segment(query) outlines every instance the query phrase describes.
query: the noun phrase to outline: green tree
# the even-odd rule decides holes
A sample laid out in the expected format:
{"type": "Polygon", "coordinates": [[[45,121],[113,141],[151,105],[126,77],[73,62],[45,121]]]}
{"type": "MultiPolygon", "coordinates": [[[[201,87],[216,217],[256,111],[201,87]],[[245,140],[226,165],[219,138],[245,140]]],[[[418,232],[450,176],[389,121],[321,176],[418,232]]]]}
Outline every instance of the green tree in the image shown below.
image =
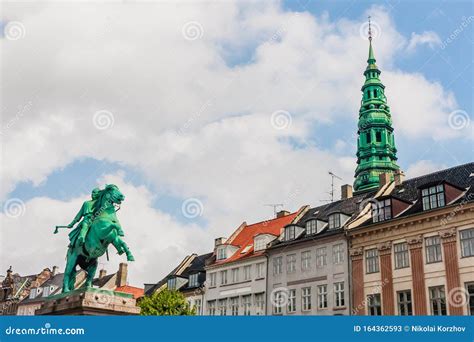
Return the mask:
{"type": "Polygon", "coordinates": [[[150,296],[143,297],[138,304],[141,309],[141,315],[149,316],[150,315],[172,315],[176,316],[181,315],[195,315],[195,309],[191,307],[182,293],[167,289],[161,291],[150,296]]]}

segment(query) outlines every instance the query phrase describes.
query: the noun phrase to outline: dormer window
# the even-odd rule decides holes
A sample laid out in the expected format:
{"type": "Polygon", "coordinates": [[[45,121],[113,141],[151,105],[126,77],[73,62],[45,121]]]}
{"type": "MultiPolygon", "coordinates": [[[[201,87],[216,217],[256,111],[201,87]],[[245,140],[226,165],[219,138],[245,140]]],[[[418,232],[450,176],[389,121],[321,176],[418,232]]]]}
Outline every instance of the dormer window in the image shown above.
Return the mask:
{"type": "Polygon", "coordinates": [[[340,214],[338,213],[334,214],[333,214],[328,217],[329,223],[328,228],[331,229],[337,228],[341,227],[341,221],[340,214]]]}
{"type": "Polygon", "coordinates": [[[266,239],[262,238],[255,238],[255,240],[254,251],[258,251],[262,250],[266,248],[266,239]]]}
{"type": "Polygon", "coordinates": [[[307,222],[306,223],[306,234],[309,235],[315,234],[317,231],[317,220],[311,220],[307,222]]]}
{"type": "Polygon", "coordinates": [[[34,299],[37,293],[36,290],[37,290],[36,288],[32,288],[30,291],[29,296],[30,299],[34,299]]]}
{"type": "Polygon", "coordinates": [[[199,273],[194,273],[196,274],[191,274],[189,277],[189,287],[197,287],[198,285],[198,279],[199,273]]]}
{"type": "Polygon", "coordinates": [[[285,228],[285,232],[284,239],[287,241],[295,239],[295,226],[290,226],[285,228]]]}
{"type": "Polygon", "coordinates": [[[387,199],[383,200],[377,201],[374,203],[372,203],[372,214],[373,222],[379,222],[387,220],[392,218],[392,210],[391,201],[390,199],[387,199]]]}
{"type": "Polygon", "coordinates": [[[169,278],[167,282],[167,286],[169,290],[175,290],[176,288],[176,278],[169,278]]]}
{"type": "Polygon", "coordinates": [[[443,184],[432,186],[428,188],[422,189],[422,196],[423,210],[428,210],[437,208],[445,206],[445,195],[444,188],[443,184]]]}
{"type": "Polygon", "coordinates": [[[217,250],[217,260],[221,260],[226,259],[226,253],[225,246],[221,247],[220,246],[217,250]]]}

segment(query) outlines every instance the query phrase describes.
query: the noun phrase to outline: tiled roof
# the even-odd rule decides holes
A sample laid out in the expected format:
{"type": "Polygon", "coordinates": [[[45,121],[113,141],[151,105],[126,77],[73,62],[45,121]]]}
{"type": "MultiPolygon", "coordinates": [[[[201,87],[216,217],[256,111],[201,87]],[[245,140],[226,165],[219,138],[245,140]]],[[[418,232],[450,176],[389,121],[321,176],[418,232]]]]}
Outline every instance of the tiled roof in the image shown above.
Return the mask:
{"type": "Polygon", "coordinates": [[[232,245],[238,247],[238,250],[230,257],[224,260],[215,261],[213,265],[218,265],[236,261],[258,255],[262,255],[264,251],[260,251],[254,252],[254,237],[260,234],[270,234],[275,236],[279,236],[283,227],[293,222],[293,221],[297,216],[299,212],[295,212],[282,217],[256,223],[250,225],[246,225],[239,231],[234,234],[230,241],[226,241],[226,244],[232,245]]]}
{"type": "Polygon", "coordinates": [[[115,292],[118,292],[132,294],[135,299],[142,297],[144,294],[144,290],[145,289],[136,287],[127,285],[124,286],[116,287],[115,292]]]}

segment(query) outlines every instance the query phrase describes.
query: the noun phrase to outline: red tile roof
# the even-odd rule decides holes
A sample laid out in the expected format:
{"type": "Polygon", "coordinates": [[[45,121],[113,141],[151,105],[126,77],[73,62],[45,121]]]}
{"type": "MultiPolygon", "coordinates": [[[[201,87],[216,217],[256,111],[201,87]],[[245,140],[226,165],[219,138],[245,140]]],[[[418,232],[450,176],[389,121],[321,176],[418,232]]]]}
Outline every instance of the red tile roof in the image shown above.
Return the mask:
{"type": "Polygon", "coordinates": [[[123,285],[125,286],[116,287],[115,292],[118,292],[132,294],[135,299],[142,297],[144,294],[144,289],[127,285],[123,285]]]}
{"type": "Polygon", "coordinates": [[[217,261],[213,264],[222,264],[255,256],[262,255],[264,251],[260,251],[254,252],[253,246],[254,242],[254,237],[260,234],[270,234],[275,236],[279,236],[282,228],[292,222],[298,214],[300,212],[295,212],[285,216],[249,225],[242,224],[225,243],[226,244],[238,247],[238,250],[230,257],[224,260],[217,261]],[[252,245],[245,253],[241,253],[248,245],[252,245]]]}

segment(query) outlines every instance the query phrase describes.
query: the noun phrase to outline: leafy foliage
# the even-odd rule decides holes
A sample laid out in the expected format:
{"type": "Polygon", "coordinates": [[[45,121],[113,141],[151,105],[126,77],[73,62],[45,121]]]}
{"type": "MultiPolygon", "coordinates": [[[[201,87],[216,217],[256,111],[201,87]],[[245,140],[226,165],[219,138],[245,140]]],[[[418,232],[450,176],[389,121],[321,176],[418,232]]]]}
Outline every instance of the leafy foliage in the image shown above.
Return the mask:
{"type": "Polygon", "coordinates": [[[141,299],[138,305],[140,306],[141,310],[140,314],[145,316],[156,315],[172,315],[176,316],[181,315],[195,315],[195,309],[191,307],[182,293],[167,289],[161,291],[150,296],[146,296],[141,299]]]}

